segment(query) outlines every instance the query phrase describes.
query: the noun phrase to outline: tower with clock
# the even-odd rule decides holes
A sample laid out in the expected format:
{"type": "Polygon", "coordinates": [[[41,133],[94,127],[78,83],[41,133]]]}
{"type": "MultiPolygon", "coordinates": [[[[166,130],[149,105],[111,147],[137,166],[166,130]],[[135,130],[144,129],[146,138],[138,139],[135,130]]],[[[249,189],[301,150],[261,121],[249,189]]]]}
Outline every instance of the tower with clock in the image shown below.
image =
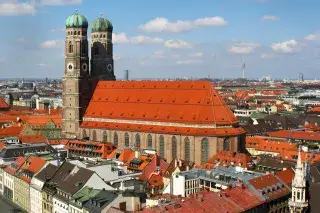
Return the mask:
{"type": "Polygon", "coordinates": [[[66,21],[65,59],[65,69],[62,81],[63,87],[63,104],[62,111],[63,115],[62,128],[62,136],[66,138],[71,138],[78,137],[81,119],[84,113],[86,104],[89,102],[90,95],[91,95],[89,66],[88,45],[88,39],[87,37],[88,21],[83,15],[76,13],[68,17],[66,21]]]}
{"type": "Polygon", "coordinates": [[[93,23],[91,30],[91,78],[99,80],[115,80],[114,70],[113,53],[112,34],[113,28],[112,23],[101,15],[101,17],[96,19],[93,23]]]}

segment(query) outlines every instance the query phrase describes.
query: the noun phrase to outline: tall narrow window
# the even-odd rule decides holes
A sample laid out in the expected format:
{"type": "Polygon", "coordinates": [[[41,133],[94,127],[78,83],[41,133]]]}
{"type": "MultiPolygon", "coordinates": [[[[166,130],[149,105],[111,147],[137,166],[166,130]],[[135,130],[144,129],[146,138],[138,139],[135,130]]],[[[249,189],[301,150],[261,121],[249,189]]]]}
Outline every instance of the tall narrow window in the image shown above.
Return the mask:
{"type": "Polygon", "coordinates": [[[184,145],[185,157],[185,161],[190,161],[190,141],[188,137],[187,136],[184,140],[184,145]]]}
{"type": "Polygon", "coordinates": [[[86,46],[85,42],[82,42],[81,45],[81,50],[82,54],[86,54],[86,46]]]}
{"type": "Polygon", "coordinates": [[[114,134],[114,145],[117,146],[118,146],[118,136],[116,132],[114,134]]]}
{"type": "Polygon", "coordinates": [[[88,137],[85,129],[83,129],[83,133],[82,138],[84,139],[88,137]]]}
{"type": "Polygon", "coordinates": [[[96,131],[94,130],[93,129],[92,135],[92,139],[93,141],[97,141],[96,131]]]}
{"type": "Polygon", "coordinates": [[[175,136],[173,136],[172,139],[172,159],[176,159],[177,155],[177,140],[175,136]]]}
{"type": "Polygon", "coordinates": [[[230,150],[230,138],[228,137],[226,138],[225,139],[223,145],[223,149],[226,150],[230,150]]]}
{"type": "Polygon", "coordinates": [[[201,162],[202,164],[207,162],[208,158],[208,149],[209,147],[208,140],[207,138],[203,138],[201,142],[201,162]]]}
{"type": "Polygon", "coordinates": [[[149,149],[150,148],[152,148],[152,138],[151,134],[148,134],[147,141],[149,149]]]}
{"type": "Polygon", "coordinates": [[[165,156],[165,146],[164,137],[161,135],[159,138],[159,145],[160,147],[159,154],[162,158],[163,157],[165,156]]]}
{"type": "Polygon", "coordinates": [[[138,134],[136,134],[135,139],[135,147],[140,148],[141,145],[140,140],[140,135],[138,134]]]}
{"type": "Polygon", "coordinates": [[[105,130],[103,133],[103,142],[107,142],[108,141],[107,132],[105,130]]]}
{"type": "Polygon", "coordinates": [[[73,53],[73,47],[72,43],[69,43],[69,53],[73,53]]]}
{"type": "Polygon", "coordinates": [[[125,138],[125,147],[129,147],[130,143],[129,141],[129,137],[128,133],[125,133],[124,140],[125,138]]]}

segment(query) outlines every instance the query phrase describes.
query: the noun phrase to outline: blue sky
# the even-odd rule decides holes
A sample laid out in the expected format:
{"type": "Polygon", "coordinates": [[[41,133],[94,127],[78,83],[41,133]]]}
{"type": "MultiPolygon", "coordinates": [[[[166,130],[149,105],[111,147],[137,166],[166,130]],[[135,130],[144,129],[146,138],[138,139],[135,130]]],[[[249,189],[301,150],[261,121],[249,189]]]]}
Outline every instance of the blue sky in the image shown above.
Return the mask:
{"type": "Polygon", "coordinates": [[[0,23],[2,27],[0,43],[0,77],[51,77],[58,78],[62,76],[64,67],[64,51],[63,47],[65,19],[77,9],[81,14],[85,15],[90,23],[102,13],[114,24],[114,47],[115,71],[118,78],[123,78],[123,70],[129,69],[131,78],[150,78],[199,77],[236,78],[241,76],[241,65],[243,58],[246,62],[246,78],[257,78],[268,75],[276,78],[297,78],[299,72],[304,73],[305,78],[311,79],[320,78],[320,54],[319,50],[320,38],[319,10],[320,0],[200,0],[196,1],[184,0],[55,0],[0,0],[0,23]]]}

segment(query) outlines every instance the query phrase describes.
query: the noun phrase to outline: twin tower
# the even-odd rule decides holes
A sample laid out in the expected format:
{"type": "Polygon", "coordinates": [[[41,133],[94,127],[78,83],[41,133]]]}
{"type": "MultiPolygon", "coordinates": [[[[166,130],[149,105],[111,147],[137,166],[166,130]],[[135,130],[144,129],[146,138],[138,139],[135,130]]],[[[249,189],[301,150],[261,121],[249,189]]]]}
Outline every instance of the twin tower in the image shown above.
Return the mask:
{"type": "Polygon", "coordinates": [[[113,52],[112,35],[113,27],[110,21],[102,17],[95,20],[92,25],[91,32],[90,47],[89,45],[87,33],[88,33],[88,20],[82,15],[77,13],[69,16],[66,20],[65,62],[65,69],[63,79],[63,114],[62,137],[69,138],[74,138],[79,137],[80,127],[81,120],[95,87],[96,83],[100,80],[115,80],[114,69],[113,52]],[[89,65],[89,47],[91,50],[91,54],[90,67],[89,65]]]}

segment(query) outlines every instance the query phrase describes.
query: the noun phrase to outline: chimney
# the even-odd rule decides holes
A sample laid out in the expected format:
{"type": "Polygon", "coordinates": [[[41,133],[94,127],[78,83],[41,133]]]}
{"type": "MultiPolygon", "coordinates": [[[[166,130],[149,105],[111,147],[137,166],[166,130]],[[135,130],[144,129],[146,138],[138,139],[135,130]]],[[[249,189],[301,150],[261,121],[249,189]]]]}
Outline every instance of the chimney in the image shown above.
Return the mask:
{"type": "Polygon", "coordinates": [[[175,169],[178,165],[178,162],[177,161],[179,160],[175,159],[174,158],[175,164],[175,169]]]}
{"type": "Polygon", "coordinates": [[[189,165],[186,166],[186,171],[189,171],[189,165]]]}
{"type": "Polygon", "coordinates": [[[179,164],[179,167],[183,166],[182,165],[182,160],[180,160],[182,159],[178,160],[179,164]]]}

